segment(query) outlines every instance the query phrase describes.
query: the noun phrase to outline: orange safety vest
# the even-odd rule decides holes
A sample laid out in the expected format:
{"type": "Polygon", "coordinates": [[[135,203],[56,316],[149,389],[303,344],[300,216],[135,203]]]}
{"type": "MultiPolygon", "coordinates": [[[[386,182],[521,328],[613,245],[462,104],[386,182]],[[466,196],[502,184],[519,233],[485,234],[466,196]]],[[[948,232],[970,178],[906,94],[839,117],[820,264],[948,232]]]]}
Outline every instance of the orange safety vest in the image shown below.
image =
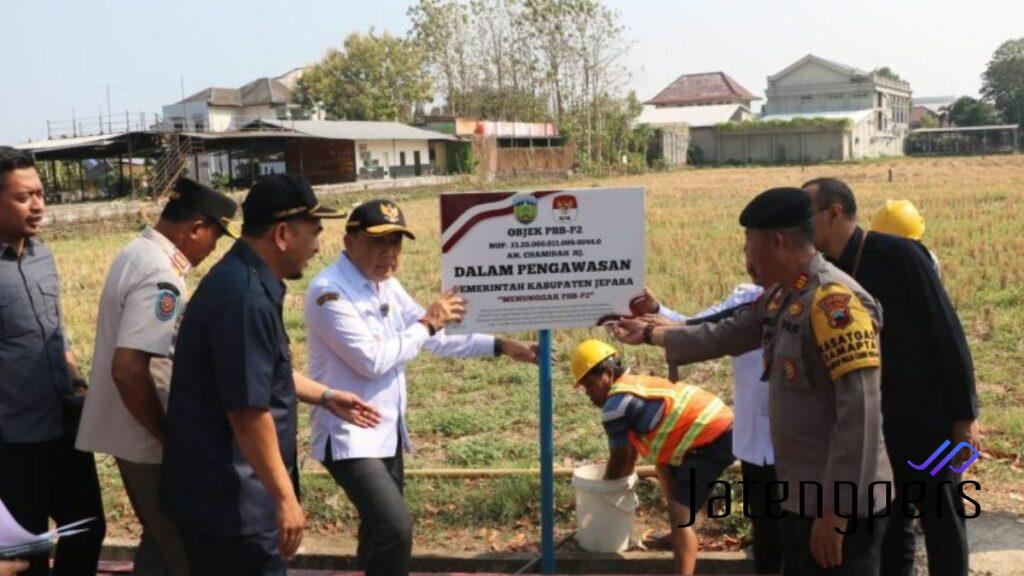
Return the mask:
{"type": "Polygon", "coordinates": [[[632,445],[649,462],[659,464],[680,465],[687,451],[710,443],[732,426],[734,412],[715,395],[696,386],[680,383],[673,383],[664,378],[649,376],[636,376],[626,373],[610,387],[609,395],[628,393],[644,399],[660,399],[665,403],[662,417],[654,429],[643,435],[630,431],[629,438],[632,445]]]}

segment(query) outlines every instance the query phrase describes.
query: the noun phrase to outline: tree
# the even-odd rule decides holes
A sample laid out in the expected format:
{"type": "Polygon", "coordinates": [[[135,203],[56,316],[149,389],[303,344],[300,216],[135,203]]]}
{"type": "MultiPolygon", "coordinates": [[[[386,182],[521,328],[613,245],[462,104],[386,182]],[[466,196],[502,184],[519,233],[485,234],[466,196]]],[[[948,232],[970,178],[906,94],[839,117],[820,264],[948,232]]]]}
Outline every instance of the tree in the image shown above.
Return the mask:
{"type": "Polygon", "coordinates": [[[935,128],[939,126],[939,123],[936,118],[930,115],[925,115],[921,117],[920,122],[922,128],[935,128]]]}
{"type": "Polygon", "coordinates": [[[947,109],[950,123],[955,126],[965,127],[998,124],[1000,120],[997,110],[990,103],[965,96],[958,99],[947,109]]]}
{"type": "Polygon", "coordinates": [[[982,92],[984,97],[994,103],[995,107],[999,110],[1006,121],[1024,126],[1024,37],[1004,42],[995,52],[982,77],[983,81],[982,92]]]}
{"type": "Polygon", "coordinates": [[[407,40],[384,33],[378,36],[372,29],[366,34],[353,33],[345,39],[342,51],[331,49],[324,58],[299,80],[297,87],[297,101],[307,109],[323,109],[328,119],[410,121],[415,110],[432,99],[431,82],[423,64],[423,54],[419,46],[407,40]]]}
{"type": "Polygon", "coordinates": [[[444,99],[444,112],[454,115],[466,114],[466,104],[462,97],[471,90],[473,76],[468,49],[468,30],[470,15],[468,9],[458,0],[420,0],[418,4],[409,8],[407,13],[412,23],[410,38],[419,48],[424,57],[424,62],[440,82],[444,99]]]}
{"type": "Polygon", "coordinates": [[[903,80],[897,73],[887,66],[875,70],[875,73],[882,77],[890,79],[896,81],[902,82],[903,80]]]}
{"type": "Polygon", "coordinates": [[[603,163],[615,160],[623,143],[622,120],[631,106],[624,96],[629,75],[623,62],[629,45],[618,13],[599,0],[419,0],[408,12],[413,27],[408,38],[419,46],[431,75],[438,79],[444,104],[439,109],[453,115],[528,122],[554,120],[563,134],[576,138],[581,161],[603,163]]]}

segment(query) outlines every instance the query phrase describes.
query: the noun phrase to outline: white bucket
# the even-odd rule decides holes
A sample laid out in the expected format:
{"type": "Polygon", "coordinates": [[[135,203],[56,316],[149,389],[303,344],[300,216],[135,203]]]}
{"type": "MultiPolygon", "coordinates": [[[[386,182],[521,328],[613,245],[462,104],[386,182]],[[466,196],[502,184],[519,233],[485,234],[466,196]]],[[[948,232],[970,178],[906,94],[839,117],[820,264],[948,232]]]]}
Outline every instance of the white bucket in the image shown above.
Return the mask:
{"type": "Polygon", "coordinates": [[[637,480],[636,473],[618,480],[604,480],[605,464],[589,464],[576,468],[572,478],[572,484],[575,490],[578,522],[577,541],[584,550],[595,552],[614,553],[623,551],[628,547],[633,530],[638,499],[634,491],[637,480]]]}

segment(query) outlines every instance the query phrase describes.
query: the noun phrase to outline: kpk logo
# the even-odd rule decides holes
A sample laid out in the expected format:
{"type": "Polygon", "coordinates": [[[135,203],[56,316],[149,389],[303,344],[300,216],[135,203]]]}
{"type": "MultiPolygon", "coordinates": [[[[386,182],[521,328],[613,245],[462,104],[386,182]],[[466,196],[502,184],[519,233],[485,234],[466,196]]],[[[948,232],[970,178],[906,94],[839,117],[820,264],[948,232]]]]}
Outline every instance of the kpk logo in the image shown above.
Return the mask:
{"type": "Polygon", "coordinates": [[[569,195],[560,195],[553,198],[552,208],[555,221],[561,223],[568,223],[572,222],[576,219],[578,212],[578,202],[575,196],[569,195]]]}

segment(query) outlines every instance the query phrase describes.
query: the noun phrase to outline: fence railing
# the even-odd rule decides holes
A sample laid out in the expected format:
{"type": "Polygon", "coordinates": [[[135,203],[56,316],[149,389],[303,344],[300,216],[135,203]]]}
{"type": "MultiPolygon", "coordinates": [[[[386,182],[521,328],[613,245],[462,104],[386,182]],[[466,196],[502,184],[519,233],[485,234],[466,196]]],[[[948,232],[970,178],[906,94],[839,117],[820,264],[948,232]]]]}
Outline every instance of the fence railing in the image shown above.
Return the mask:
{"type": "Polygon", "coordinates": [[[161,116],[155,113],[139,112],[125,112],[121,114],[76,117],[69,119],[47,120],[47,139],[56,139],[73,137],[123,133],[133,131],[144,131],[153,130],[162,123],[161,116]]]}

